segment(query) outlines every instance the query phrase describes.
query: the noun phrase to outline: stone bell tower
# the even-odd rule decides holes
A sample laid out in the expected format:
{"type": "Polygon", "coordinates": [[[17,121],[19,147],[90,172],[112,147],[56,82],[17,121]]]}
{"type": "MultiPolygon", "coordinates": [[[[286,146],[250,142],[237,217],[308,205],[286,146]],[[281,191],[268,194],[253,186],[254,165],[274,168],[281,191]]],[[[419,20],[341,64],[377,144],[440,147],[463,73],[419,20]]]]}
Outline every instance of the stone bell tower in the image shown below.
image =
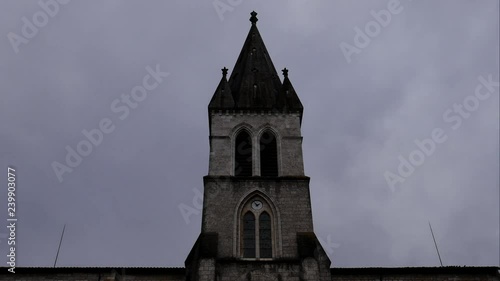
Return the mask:
{"type": "Polygon", "coordinates": [[[186,261],[187,280],[205,281],[222,280],[232,281],[245,280],[284,280],[288,281],[311,280],[330,280],[330,261],[317,239],[313,230],[309,184],[309,177],[304,175],[301,127],[303,107],[288,77],[288,69],[283,69],[283,83],[278,75],[257,27],[257,13],[252,12],[250,30],[230,76],[227,80],[228,69],[222,69],[222,78],[208,106],[210,154],[208,175],[204,177],[204,195],[202,225],[201,233],[186,261]]]}

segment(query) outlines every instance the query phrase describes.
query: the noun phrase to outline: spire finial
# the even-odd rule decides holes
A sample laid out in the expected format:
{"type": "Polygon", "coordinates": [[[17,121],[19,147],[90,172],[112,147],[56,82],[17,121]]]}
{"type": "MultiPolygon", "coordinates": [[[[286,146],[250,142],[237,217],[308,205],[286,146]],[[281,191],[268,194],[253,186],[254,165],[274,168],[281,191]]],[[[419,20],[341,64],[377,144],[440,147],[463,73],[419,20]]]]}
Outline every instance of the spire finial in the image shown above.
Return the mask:
{"type": "Polygon", "coordinates": [[[256,23],[258,20],[256,16],[257,16],[257,13],[254,11],[251,12],[251,16],[250,20],[252,23],[252,25],[256,25],[256,23]]]}
{"type": "Polygon", "coordinates": [[[225,66],[223,69],[220,70],[222,70],[223,78],[226,78],[227,72],[228,74],[228,70],[225,66]]]}
{"type": "Polygon", "coordinates": [[[289,77],[288,76],[288,69],[285,67],[282,71],[285,78],[289,77]]]}

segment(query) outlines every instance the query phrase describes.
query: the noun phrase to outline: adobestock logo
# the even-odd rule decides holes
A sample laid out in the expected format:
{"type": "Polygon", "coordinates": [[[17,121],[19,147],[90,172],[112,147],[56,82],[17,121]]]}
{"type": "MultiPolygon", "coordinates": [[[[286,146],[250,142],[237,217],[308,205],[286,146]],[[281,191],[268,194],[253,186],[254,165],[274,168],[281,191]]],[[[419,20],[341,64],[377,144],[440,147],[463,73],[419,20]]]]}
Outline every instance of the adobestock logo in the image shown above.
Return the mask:
{"type": "MultiPolygon", "coordinates": [[[[443,128],[434,128],[431,132],[430,137],[422,140],[416,139],[414,142],[417,148],[412,150],[406,158],[401,155],[398,156],[399,163],[395,173],[387,170],[384,173],[384,178],[393,193],[398,183],[401,184],[416,171],[417,168],[425,163],[426,159],[434,154],[438,148],[438,144],[443,144],[448,140],[448,136],[443,128]]],[[[451,130],[456,130],[460,128],[465,120],[470,118],[473,112],[477,111],[482,103],[489,99],[498,89],[500,85],[499,81],[493,81],[493,75],[489,74],[486,78],[482,76],[477,77],[479,82],[476,86],[473,93],[465,97],[461,103],[455,103],[442,114],[443,122],[451,124],[451,130]]]]}
{"type": "Polygon", "coordinates": [[[239,6],[243,1],[244,0],[223,0],[225,1],[219,0],[214,0],[212,3],[215,10],[221,22],[224,20],[224,13],[233,11],[235,7],[239,6]]]}
{"type": "Polygon", "coordinates": [[[340,248],[341,244],[333,242],[331,234],[328,234],[325,240],[318,236],[318,240],[321,244],[326,253],[332,257],[334,253],[334,249],[340,248]]]}
{"type": "MultiPolygon", "coordinates": [[[[76,150],[68,144],[65,148],[67,152],[64,164],[57,161],[52,161],[51,166],[59,181],[62,182],[64,173],[70,173],[83,162],[83,159],[91,154],[94,148],[99,146],[104,141],[104,136],[114,131],[116,127],[112,120],[106,117],[101,119],[98,124],[98,128],[87,130],[85,129],[81,131],[84,138],[76,144],[76,150]]],[[[116,98],[110,105],[110,109],[112,113],[117,114],[118,120],[125,120],[130,114],[131,110],[137,108],[140,102],[142,102],[148,97],[148,93],[157,88],[170,73],[160,71],[158,63],[155,70],[150,66],[146,67],[147,74],[142,78],[142,84],[136,86],[131,89],[130,94],[122,94],[120,98],[116,98]]]]}
{"type": "Polygon", "coordinates": [[[26,16],[21,18],[23,25],[21,29],[20,35],[13,32],[8,32],[7,37],[15,53],[19,53],[19,46],[22,44],[28,44],[38,33],[40,28],[44,27],[49,23],[49,18],[53,18],[59,13],[61,5],[65,5],[71,1],[69,0],[40,0],[38,3],[41,9],[33,14],[30,21],[26,16]]]}
{"type": "Polygon", "coordinates": [[[351,63],[352,59],[350,58],[355,54],[359,54],[363,51],[361,50],[366,48],[370,45],[371,41],[381,33],[382,29],[388,26],[391,22],[393,15],[397,15],[403,11],[403,7],[400,5],[400,0],[390,0],[387,5],[387,9],[383,9],[377,12],[373,10],[370,13],[374,20],[370,21],[366,23],[363,30],[356,26],[354,29],[355,34],[353,40],[354,45],[345,42],[341,42],[339,46],[347,62],[351,63]]]}

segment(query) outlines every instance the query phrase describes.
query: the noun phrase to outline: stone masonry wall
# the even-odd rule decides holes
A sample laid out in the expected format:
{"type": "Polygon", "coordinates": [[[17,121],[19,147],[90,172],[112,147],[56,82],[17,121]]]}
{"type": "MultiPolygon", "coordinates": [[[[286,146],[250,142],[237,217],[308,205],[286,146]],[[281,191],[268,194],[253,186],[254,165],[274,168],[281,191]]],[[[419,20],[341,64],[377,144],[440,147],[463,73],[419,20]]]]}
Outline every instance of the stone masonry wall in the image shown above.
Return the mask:
{"type": "Polygon", "coordinates": [[[219,234],[218,257],[232,257],[237,245],[238,220],[237,211],[239,205],[246,195],[257,190],[268,196],[277,209],[277,214],[273,214],[274,219],[277,220],[277,228],[274,233],[280,235],[281,239],[277,239],[275,246],[276,258],[297,258],[297,232],[312,232],[313,230],[308,178],[281,180],[250,179],[240,180],[233,178],[224,179],[205,177],[204,204],[202,226],[202,232],[215,232],[219,234]],[[282,256],[277,250],[282,249],[282,256]]]}
{"type": "Polygon", "coordinates": [[[277,133],[278,161],[280,176],[303,176],[304,172],[302,150],[302,139],[300,129],[300,118],[299,114],[250,113],[212,113],[210,120],[211,124],[210,141],[210,150],[209,175],[227,176],[234,175],[233,153],[234,149],[234,131],[238,129],[242,123],[249,129],[252,138],[253,146],[253,165],[254,175],[259,175],[259,156],[258,152],[259,146],[259,137],[266,127],[271,127],[277,133]]]}
{"type": "Polygon", "coordinates": [[[249,264],[241,263],[228,263],[218,267],[218,281],[245,281],[249,280],[256,281],[303,281],[300,279],[301,271],[299,264],[289,263],[274,263],[270,264],[260,263],[249,264]]]}

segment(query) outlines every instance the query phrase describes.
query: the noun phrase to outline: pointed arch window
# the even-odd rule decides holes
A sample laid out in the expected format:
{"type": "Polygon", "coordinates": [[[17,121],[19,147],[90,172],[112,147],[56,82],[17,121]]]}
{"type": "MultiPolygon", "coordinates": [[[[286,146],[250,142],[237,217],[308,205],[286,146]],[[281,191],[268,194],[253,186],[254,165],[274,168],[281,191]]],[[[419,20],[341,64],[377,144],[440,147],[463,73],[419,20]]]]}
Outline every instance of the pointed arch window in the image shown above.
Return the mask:
{"type": "Polygon", "coordinates": [[[266,212],[265,211],[260,214],[259,219],[259,241],[260,257],[263,258],[271,258],[272,256],[272,247],[271,224],[271,219],[270,215],[266,212]]]}
{"type": "Polygon", "coordinates": [[[252,176],[252,144],[250,135],[244,130],[237,135],[235,143],[235,150],[234,154],[235,156],[235,166],[234,176],[252,176]]]}
{"type": "Polygon", "coordinates": [[[273,258],[273,247],[274,243],[273,234],[273,220],[270,206],[266,202],[266,201],[259,197],[255,197],[246,204],[242,210],[241,233],[241,254],[243,258],[257,258],[255,259],[269,258],[273,258]]]}
{"type": "Polygon", "coordinates": [[[278,164],[277,143],[276,138],[274,134],[268,130],[262,134],[259,142],[260,146],[260,158],[261,176],[266,177],[278,177],[278,164]]]}
{"type": "Polygon", "coordinates": [[[248,211],[244,216],[243,221],[243,256],[246,258],[255,258],[256,256],[256,245],[255,224],[256,226],[255,218],[254,214],[252,212],[248,211]]]}

